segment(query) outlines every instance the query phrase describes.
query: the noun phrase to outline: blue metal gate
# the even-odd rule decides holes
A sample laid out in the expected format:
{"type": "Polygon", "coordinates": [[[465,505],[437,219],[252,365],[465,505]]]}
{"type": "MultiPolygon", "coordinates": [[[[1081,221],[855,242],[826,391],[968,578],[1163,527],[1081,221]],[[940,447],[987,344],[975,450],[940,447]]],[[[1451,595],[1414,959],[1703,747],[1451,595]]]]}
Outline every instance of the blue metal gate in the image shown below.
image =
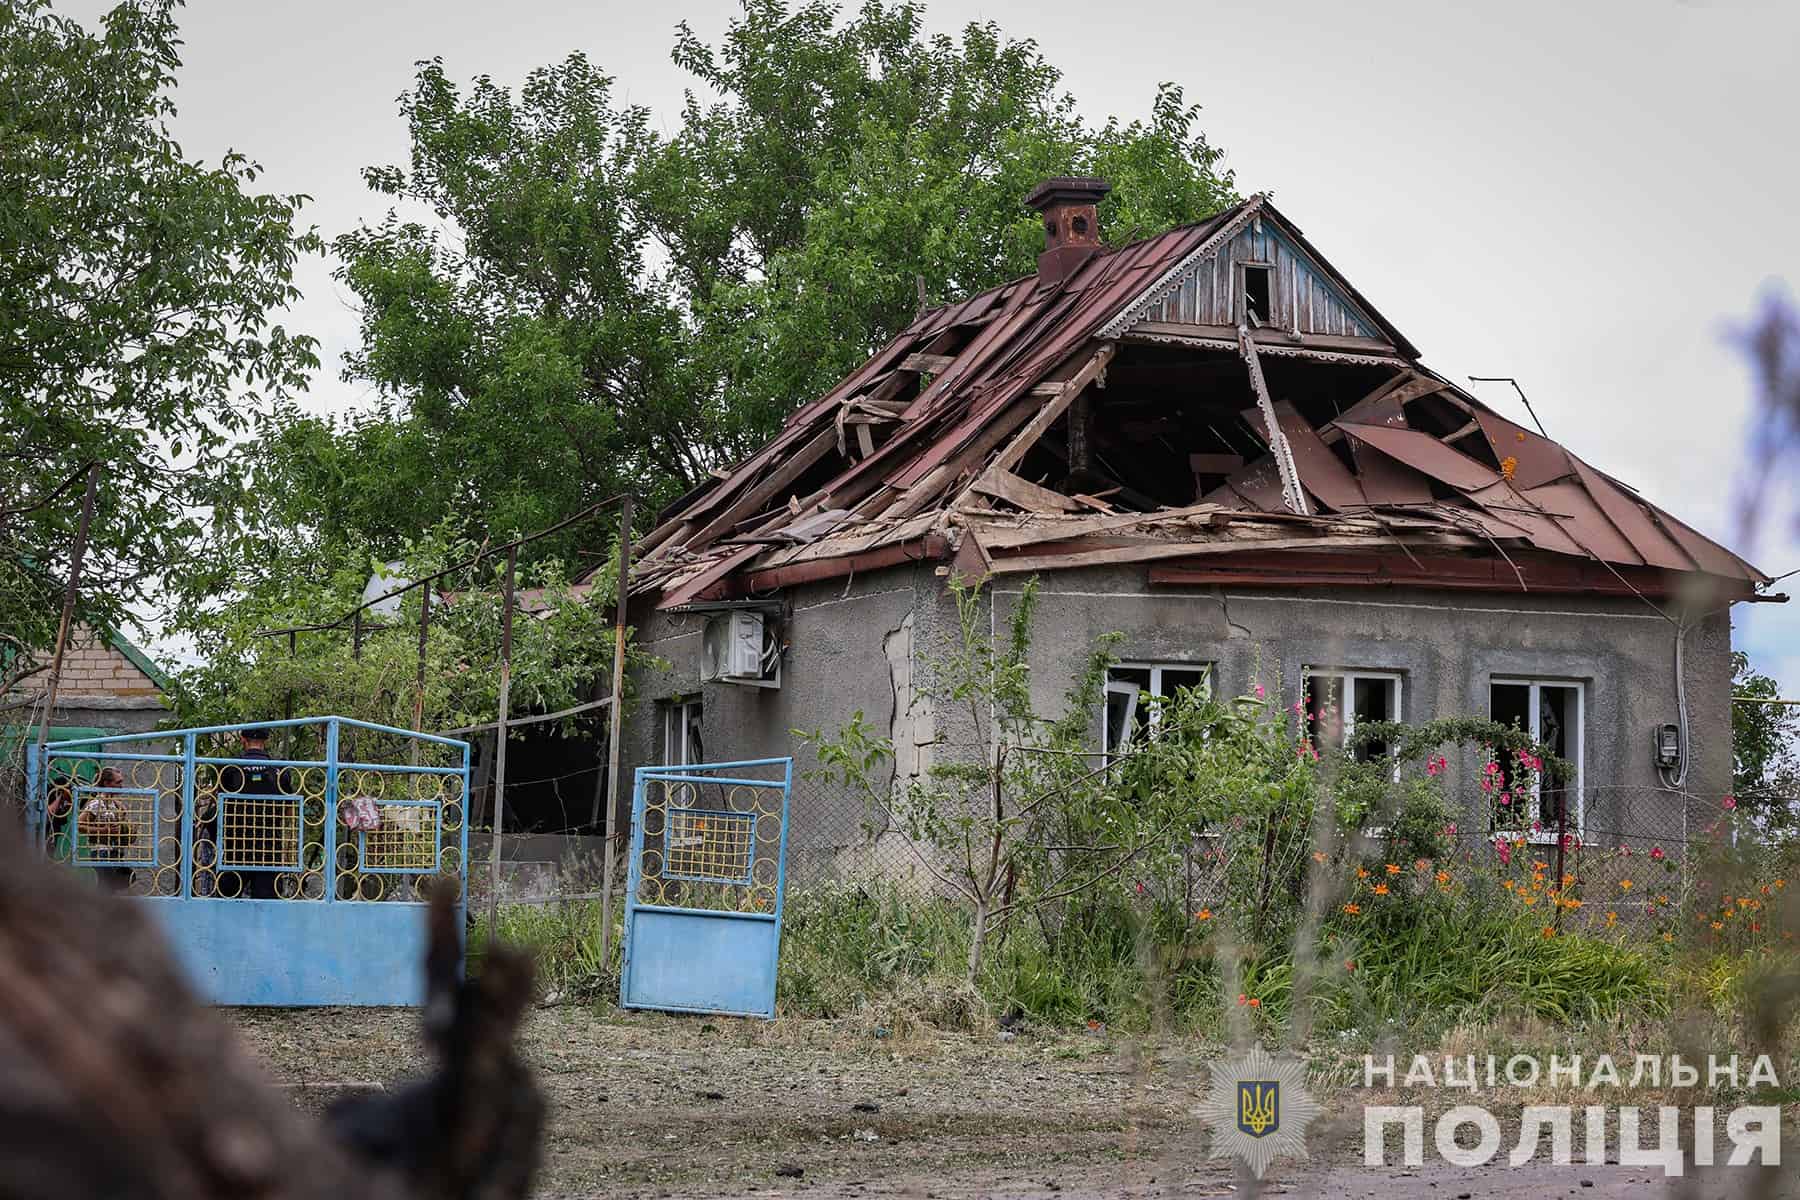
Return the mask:
{"type": "Polygon", "coordinates": [[[649,767],[636,770],[624,934],[621,1003],[624,1007],[774,1017],[792,760],[783,758],[697,765],[649,767]]]}
{"type": "Polygon", "coordinates": [[[465,742],[335,716],[61,741],[28,755],[28,826],[49,857],[97,876],[102,884],[138,897],[156,914],[198,989],[214,1003],[230,1005],[411,1005],[423,1002],[421,963],[426,941],[425,902],[438,879],[452,883],[465,910],[470,748],[465,742]],[[243,730],[272,730],[288,758],[244,757],[243,730]]]}

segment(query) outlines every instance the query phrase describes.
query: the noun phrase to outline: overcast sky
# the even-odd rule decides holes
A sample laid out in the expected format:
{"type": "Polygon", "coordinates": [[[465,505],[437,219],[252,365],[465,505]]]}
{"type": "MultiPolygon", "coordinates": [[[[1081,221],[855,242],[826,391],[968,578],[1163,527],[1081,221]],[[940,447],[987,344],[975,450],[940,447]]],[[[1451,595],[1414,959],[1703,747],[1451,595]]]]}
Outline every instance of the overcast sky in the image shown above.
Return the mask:
{"type": "MultiPolygon", "coordinates": [[[[1090,118],[1144,116],[1158,80],[1181,82],[1245,192],[1267,189],[1323,253],[1448,376],[1516,375],[1551,435],[1704,531],[1735,546],[1773,575],[1800,567],[1800,541],[1784,525],[1747,549],[1734,536],[1729,495],[1750,406],[1749,377],[1727,338],[1765,289],[1790,287],[1800,274],[1794,115],[1800,52],[1800,5],[1788,0],[1519,0],[1481,5],[1379,0],[1245,4],[1160,0],[1090,7],[1065,0],[937,0],[926,16],[935,32],[993,19],[1010,36],[1036,38],[1090,118]]],[[[232,147],[263,163],[267,188],[314,196],[307,216],[329,237],[383,211],[358,177],[362,166],[405,161],[408,146],[395,103],[419,59],[442,56],[453,79],[485,73],[509,84],[578,48],[619,80],[620,98],[652,107],[667,130],[677,116],[686,80],[667,55],[678,19],[715,41],[737,6],[731,0],[582,4],[559,0],[313,0],[302,7],[254,0],[192,0],[182,17],[186,44],[176,131],[189,155],[212,159],[232,147]]],[[[290,324],[320,337],[327,358],[312,391],[316,408],[348,409],[368,397],[338,379],[338,356],[357,339],[357,316],[323,260],[306,263],[290,324]]],[[[1738,606],[1737,641],[1800,696],[1800,600],[1789,606],[1738,606]]],[[[1505,385],[1470,385],[1503,414],[1531,423],[1505,385]]],[[[108,6],[95,0],[64,0],[59,10],[87,21],[108,6]]]]}

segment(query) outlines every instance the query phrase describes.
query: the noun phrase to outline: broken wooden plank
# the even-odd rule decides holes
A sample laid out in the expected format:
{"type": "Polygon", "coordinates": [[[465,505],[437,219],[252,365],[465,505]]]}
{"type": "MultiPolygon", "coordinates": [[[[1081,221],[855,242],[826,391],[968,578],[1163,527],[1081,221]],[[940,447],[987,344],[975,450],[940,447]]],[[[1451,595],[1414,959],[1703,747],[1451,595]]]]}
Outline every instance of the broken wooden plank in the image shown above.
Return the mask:
{"type": "Polygon", "coordinates": [[[751,488],[690,537],[684,539],[683,545],[701,548],[733,528],[742,520],[755,514],[787,488],[835,447],[837,435],[836,426],[828,426],[751,488]]]}
{"type": "Polygon", "coordinates": [[[1026,480],[1011,472],[994,466],[987,471],[971,485],[971,490],[1009,502],[1022,509],[1033,512],[1080,512],[1082,507],[1075,500],[1026,480]]]}
{"type": "Polygon", "coordinates": [[[1066,410],[1076,397],[1103,373],[1116,351],[1115,343],[1106,343],[1099,347],[1083,366],[1067,382],[1065,387],[1026,424],[994,461],[994,465],[1004,470],[1012,470],[1032,446],[1066,410]]]}
{"type": "Polygon", "coordinates": [[[908,355],[900,364],[900,370],[933,375],[941,373],[956,361],[956,355],[930,354],[921,352],[908,355]]]}
{"type": "Polygon", "coordinates": [[[1286,438],[1282,434],[1259,362],[1255,343],[1240,326],[1240,353],[1247,365],[1253,388],[1261,409],[1272,457],[1280,474],[1282,501],[1290,511],[1303,515],[1309,514],[1310,510],[1294,459],[1286,438]]]}
{"type": "MultiPolygon", "coordinates": [[[[935,499],[955,480],[1012,433],[1030,410],[1029,403],[1022,397],[999,413],[959,452],[937,466],[906,490],[905,497],[882,514],[891,517],[911,516],[935,499]]],[[[1079,391],[1101,375],[1116,349],[1115,344],[1108,342],[1099,347],[1069,381],[1070,388],[1038,412],[994,461],[1001,469],[1011,470],[1079,391]]]]}

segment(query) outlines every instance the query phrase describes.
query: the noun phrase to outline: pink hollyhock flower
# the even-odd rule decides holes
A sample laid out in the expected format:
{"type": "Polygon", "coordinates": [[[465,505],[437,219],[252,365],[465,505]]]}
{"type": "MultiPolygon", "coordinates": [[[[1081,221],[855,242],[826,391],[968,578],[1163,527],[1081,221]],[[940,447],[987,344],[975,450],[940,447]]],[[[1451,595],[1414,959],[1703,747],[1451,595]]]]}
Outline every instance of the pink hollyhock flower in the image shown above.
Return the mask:
{"type": "Polygon", "coordinates": [[[1254,692],[1257,698],[1263,698],[1265,694],[1265,690],[1263,685],[1259,683],[1255,685],[1254,692]]]}
{"type": "Polygon", "coordinates": [[[1511,794],[1502,792],[1499,797],[1499,803],[1503,806],[1510,806],[1511,800],[1511,794]]]}
{"type": "Polygon", "coordinates": [[[1737,807],[1737,803],[1734,797],[1727,795],[1723,801],[1723,807],[1727,810],[1733,810],[1737,807]]]}
{"type": "Polygon", "coordinates": [[[1533,832],[1542,832],[1542,826],[1541,822],[1534,820],[1532,823],[1532,828],[1533,832]]]}
{"type": "Polygon", "coordinates": [[[1665,857],[1665,853],[1661,847],[1653,847],[1650,853],[1650,857],[1656,861],[1662,861],[1665,857]]]}
{"type": "Polygon", "coordinates": [[[1457,833],[1458,827],[1456,823],[1450,823],[1444,830],[1445,836],[1454,837],[1457,833]]]}

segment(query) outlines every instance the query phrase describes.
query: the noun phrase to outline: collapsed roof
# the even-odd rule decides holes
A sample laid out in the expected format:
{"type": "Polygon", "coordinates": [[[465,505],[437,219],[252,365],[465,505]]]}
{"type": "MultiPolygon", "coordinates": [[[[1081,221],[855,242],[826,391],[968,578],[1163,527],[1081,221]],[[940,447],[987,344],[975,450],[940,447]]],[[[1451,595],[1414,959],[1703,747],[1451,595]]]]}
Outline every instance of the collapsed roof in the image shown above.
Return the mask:
{"type": "Polygon", "coordinates": [[[1514,424],[1418,362],[1418,352],[1260,195],[1208,219],[1111,251],[1100,248],[1095,207],[1107,185],[1079,179],[1049,181],[1027,201],[1044,214],[1048,243],[1037,274],[926,312],[829,393],[800,407],[763,449],[671,506],[642,545],[632,584],[668,608],[927,558],[949,559],[963,576],[1142,562],[1154,583],[1381,584],[1667,595],[1683,580],[1710,579],[1727,598],[1750,598],[1767,576],[1541,434],[1514,424]]]}

